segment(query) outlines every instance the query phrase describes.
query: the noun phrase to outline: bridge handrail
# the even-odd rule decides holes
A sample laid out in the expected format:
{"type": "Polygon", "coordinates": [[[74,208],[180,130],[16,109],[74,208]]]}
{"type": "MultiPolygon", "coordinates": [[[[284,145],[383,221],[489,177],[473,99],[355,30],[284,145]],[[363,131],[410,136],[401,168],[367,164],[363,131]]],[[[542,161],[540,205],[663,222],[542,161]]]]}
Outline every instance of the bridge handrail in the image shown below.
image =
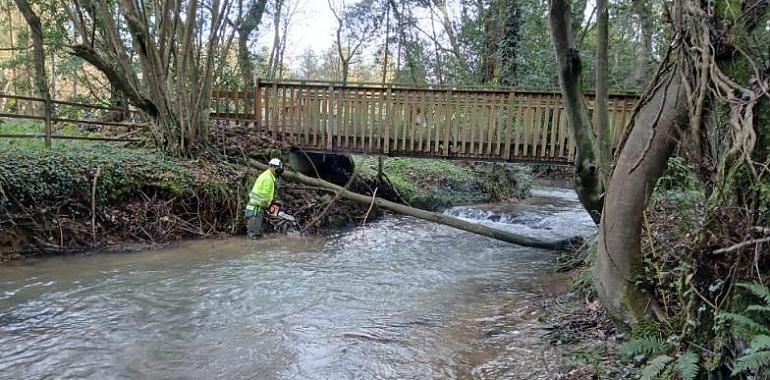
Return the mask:
{"type": "MultiPolygon", "coordinates": [[[[288,79],[266,79],[258,78],[257,83],[259,87],[270,87],[274,86],[289,87],[302,87],[327,88],[331,86],[337,89],[362,89],[387,90],[439,92],[478,93],[496,93],[505,94],[509,93],[526,94],[549,94],[560,95],[560,89],[532,89],[509,87],[499,87],[493,88],[477,86],[461,86],[431,85],[419,86],[395,83],[387,83],[385,84],[373,82],[351,82],[331,81],[288,79]]],[[[639,93],[632,90],[615,89],[611,89],[609,96],[614,97],[639,97],[639,93]]],[[[594,96],[594,92],[590,91],[586,91],[585,96],[594,96]]],[[[229,91],[222,89],[215,89],[222,91],[229,91]]]]}

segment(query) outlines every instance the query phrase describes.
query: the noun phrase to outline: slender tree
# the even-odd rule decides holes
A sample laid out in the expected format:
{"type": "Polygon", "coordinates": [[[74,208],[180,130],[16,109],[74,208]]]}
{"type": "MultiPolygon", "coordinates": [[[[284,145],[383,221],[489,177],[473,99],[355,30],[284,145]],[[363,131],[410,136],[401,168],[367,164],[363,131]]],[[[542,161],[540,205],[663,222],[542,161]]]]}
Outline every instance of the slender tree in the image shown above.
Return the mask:
{"type": "Polygon", "coordinates": [[[77,42],[71,46],[71,53],[82,58],[104,74],[112,84],[125,94],[130,103],[144,111],[151,120],[150,129],[158,146],[167,151],[177,154],[185,154],[195,143],[207,140],[210,102],[215,72],[215,59],[223,48],[219,42],[230,40],[234,30],[225,28],[225,19],[232,5],[231,0],[213,0],[205,5],[199,0],[120,0],[117,4],[107,0],[97,0],[88,4],[77,1],[65,3],[65,9],[77,32],[77,42]]]}

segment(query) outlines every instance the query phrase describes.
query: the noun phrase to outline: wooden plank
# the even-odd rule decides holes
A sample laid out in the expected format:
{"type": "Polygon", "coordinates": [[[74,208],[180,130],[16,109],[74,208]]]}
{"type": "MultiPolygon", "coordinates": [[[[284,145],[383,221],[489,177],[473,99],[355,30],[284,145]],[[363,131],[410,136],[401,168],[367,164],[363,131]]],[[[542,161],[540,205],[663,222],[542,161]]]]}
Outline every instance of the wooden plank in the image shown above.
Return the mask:
{"type": "Polygon", "coordinates": [[[363,124],[363,115],[361,115],[361,110],[364,108],[361,104],[362,100],[360,95],[357,90],[355,93],[356,113],[355,111],[355,126],[353,127],[356,132],[356,135],[353,143],[356,150],[361,151],[361,144],[360,140],[364,138],[362,133],[361,124],[363,124]]]}
{"type": "Polygon", "coordinates": [[[280,99],[279,99],[277,83],[274,83],[272,89],[271,97],[272,101],[271,107],[272,107],[271,113],[272,117],[271,124],[271,132],[277,133],[279,129],[279,113],[280,111],[278,106],[280,99]]]}
{"type": "Polygon", "coordinates": [[[410,133],[409,152],[414,152],[416,143],[417,117],[417,110],[418,94],[414,92],[411,96],[410,105],[410,116],[409,120],[410,128],[410,133]]]}
{"type": "Polygon", "coordinates": [[[372,105],[372,101],[368,93],[365,91],[363,97],[364,101],[362,106],[363,114],[363,121],[362,125],[363,129],[362,138],[364,140],[363,151],[371,153],[371,148],[372,144],[371,137],[371,128],[369,124],[371,120],[372,105]]]}
{"type": "Polygon", "coordinates": [[[440,155],[441,147],[441,136],[443,136],[443,129],[442,131],[443,122],[442,94],[433,92],[433,124],[432,135],[433,143],[431,151],[435,155],[440,155]]]}
{"type": "Polygon", "coordinates": [[[341,90],[342,97],[341,102],[343,108],[341,125],[340,140],[340,144],[346,149],[350,149],[350,115],[351,107],[350,98],[348,90],[341,90]]]}
{"type": "Polygon", "coordinates": [[[477,108],[479,101],[478,97],[472,97],[472,104],[469,113],[470,118],[469,127],[469,141],[468,154],[472,156],[475,154],[476,139],[475,137],[478,126],[478,121],[479,113],[477,108]]]}
{"type": "Polygon", "coordinates": [[[312,118],[311,111],[312,107],[311,102],[311,89],[303,89],[303,119],[304,117],[303,126],[303,143],[305,146],[309,146],[311,141],[312,118]]]}
{"type": "Polygon", "coordinates": [[[463,96],[460,94],[453,94],[454,99],[453,101],[454,105],[452,109],[452,124],[454,145],[455,147],[454,153],[458,154],[462,154],[463,150],[462,132],[463,130],[464,120],[463,116],[464,100],[463,96]]]}
{"type": "Polygon", "coordinates": [[[549,121],[551,120],[553,108],[553,96],[543,96],[543,123],[539,126],[543,129],[543,133],[540,137],[540,158],[545,158],[547,154],[548,150],[548,135],[549,121]]]}
{"type": "Polygon", "coordinates": [[[430,107],[430,92],[426,92],[422,94],[421,99],[422,100],[421,111],[420,138],[420,146],[419,151],[424,152],[428,149],[426,147],[430,145],[430,123],[431,121],[429,117],[430,107]]]}
{"type": "Polygon", "coordinates": [[[295,89],[294,97],[295,105],[294,117],[295,123],[295,138],[293,142],[294,144],[301,145],[304,136],[303,119],[302,94],[302,89],[295,89]]]}
{"type": "Polygon", "coordinates": [[[385,114],[384,121],[384,138],[382,150],[383,154],[387,155],[390,151],[390,139],[391,141],[390,131],[391,125],[394,121],[393,116],[393,108],[391,96],[392,96],[392,88],[389,86],[385,95],[385,105],[384,110],[385,114]]]}
{"type": "Polygon", "coordinates": [[[555,98],[553,110],[553,118],[551,126],[550,152],[550,156],[552,159],[557,157],[557,151],[561,121],[561,108],[559,103],[561,99],[555,98]]]}
{"type": "Polygon", "coordinates": [[[538,146],[540,143],[540,137],[542,125],[542,119],[543,107],[542,98],[539,94],[535,97],[534,108],[534,116],[531,133],[532,142],[531,145],[531,151],[528,155],[532,158],[537,157],[538,151],[538,146]]]}
{"type": "Polygon", "coordinates": [[[566,156],[567,152],[566,147],[570,138],[569,133],[567,115],[562,103],[559,108],[562,115],[560,120],[559,131],[558,153],[557,157],[562,158],[566,156]]]}
{"type": "Polygon", "coordinates": [[[505,118],[505,134],[504,141],[503,160],[510,160],[512,132],[513,127],[514,129],[515,115],[515,107],[514,100],[516,95],[513,91],[507,94],[505,118]]]}
{"type": "Polygon", "coordinates": [[[270,131],[270,114],[271,116],[270,107],[270,87],[264,87],[264,124],[261,130],[264,132],[270,131]]]}
{"type": "Polygon", "coordinates": [[[317,147],[317,132],[319,121],[319,113],[320,107],[318,89],[314,88],[312,91],[310,107],[310,136],[309,145],[313,147],[317,147]]]}
{"type": "Polygon", "coordinates": [[[487,102],[487,107],[486,124],[487,128],[486,141],[486,155],[491,157],[492,151],[492,147],[494,143],[494,130],[495,126],[494,123],[495,115],[494,111],[495,107],[495,95],[493,94],[488,97],[487,102]]]}
{"type": "Polygon", "coordinates": [[[451,131],[452,127],[452,117],[453,113],[450,107],[451,102],[453,97],[453,93],[450,89],[449,91],[445,93],[444,110],[444,148],[444,156],[448,156],[452,153],[451,150],[454,145],[450,138],[452,135],[451,131]]]}
{"type": "Polygon", "coordinates": [[[393,120],[393,151],[401,152],[401,142],[405,137],[403,121],[404,102],[400,99],[394,99],[395,101],[393,104],[393,114],[391,120],[393,120]]]}
{"type": "Polygon", "coordinates": [[[465,155],[464,154],[469,151],[468,143],[471,126],[472,118],[472,103],[469,94],[465,93],[462,95],[463,101],[463,118],[460,124],[462,129],[462,139],[461,154],[465,155]]]}
{"type": "Polygon", "coordinates": [[[534,94],[530,99],[529,105],[528,109],[530,117],[528,121],[528,127],[526,139],[527,141],[525,148],[524,156],[530,158],[534,156],[536,140],[535,138],[536,130],[537,116],[539,108],[538,106],[539,96],[534,94]]]}
{"type": "Polygon", "coordinates": [[[358,108],[356,99],[357,99],[355,91],[350,91],[348,95],[349,95],[349,121],[348,134],[349,136],[348,149],[355,150],[357,145],[356,139],[358,123],[358,108]]]}
{"type": "Polygon", "coordinates": [[[326,136],[325,140],[326,144],[326,149],[333,150],[333,145],[334,137],[336,132],[335,127],[336,109],[334,87],[329,85],[328,93],[327,112],[328,116],[327,121],[326,136]]]}
{"type": "Polygon", "coordinates": [[[286,100],[287,96],[286,94],[287,88],[282,86],[281,91],[281,109],[279,115],[281,118],[281,128],[284,139],[288,133],[287,127],[288,127],[287,115],[286,100]]]}
{"type": "Polygon", "coordinates": [[[262,91],[259,78],[255,81],[254,98],[254,126],[259,133],[262,127],[262,108],[261,110],[262,104],[262,91]]]}
{"type": "Polygon", "coordinates": [[[359,90],[357,93],[356,109],[357,119],[356,125],[357,133],[356,141],[355,145],[357,150],[361,152],[365,151],[365,139],[366,133],[365,120],[364,113],[366,109],[366,103],[364,97],[359,90]]]}
{"type": "Polygon", "coordinates": [[[416,153],[422,151],[423,137],[425,130],[425,126],[426,120],[425,116],[426,100],[425,101],[426,94],[422,92],[418,93],[415,121],[416,137],[416,141],[415,148],[412,153],[416,153]]]}
{"type": "Polygon", "coordinates": [[[496,148],[494,153],[496,157],[500,157],[503,145],[503,131],[505,126],[504,107],[504,95],[496,95],[497,100],[496,103],[496,111],[495,118],[496,124],[495,128],[496,134],[496,148]]]}
{"type": "Polygon", "coordinates": [[[520,144],[519,151],[517,157],[523,157],[527,155],[528,143],[528,135],[530,127],[532,116],[530,105],[532,98],[530,95],[525,95],[523,99],[521,114],[522,115],[522,119],[520,130],[520,144]]]}

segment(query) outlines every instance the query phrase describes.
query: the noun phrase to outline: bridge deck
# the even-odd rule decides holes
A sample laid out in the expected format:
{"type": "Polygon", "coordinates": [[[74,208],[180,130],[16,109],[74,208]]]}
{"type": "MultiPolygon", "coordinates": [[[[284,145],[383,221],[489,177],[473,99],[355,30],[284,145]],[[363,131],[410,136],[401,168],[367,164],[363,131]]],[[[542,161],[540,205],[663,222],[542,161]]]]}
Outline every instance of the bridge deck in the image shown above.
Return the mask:
{"type": "MultiPolygon", "coordinates": [[[[567,126],[560,93],[438,89],[366,86],[292,82],[260,82],[253,91],[215,91],[212,101],[212,118],[254,123],[257,129],[268,132],[277,138],[308,150],[444,158],[456,158],[515,162],[571,163],[575,154],[574,140],[567,126]]],[[[637,98],[632,95],[611,95],[610,100],[610,138],[615,142],[620,138],[637,98]]],[[[593,97],[588,97],[589,112],[593,111],[593,97]]]]}

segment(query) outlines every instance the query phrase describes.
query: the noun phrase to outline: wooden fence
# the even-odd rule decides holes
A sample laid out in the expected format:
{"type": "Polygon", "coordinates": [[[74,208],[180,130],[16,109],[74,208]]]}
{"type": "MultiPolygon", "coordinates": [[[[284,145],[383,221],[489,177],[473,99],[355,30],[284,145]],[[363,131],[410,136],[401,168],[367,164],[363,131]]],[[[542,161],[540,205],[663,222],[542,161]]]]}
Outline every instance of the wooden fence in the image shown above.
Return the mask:
{"type": "Polygon", "coordinates": [[[6,100],[4,107],[0,108],[0,118],[43,121],[44,123],[39,133],[5,133],[0,123],[0,138],[16,139],[21,138],[45,138],[47,145],[51,139],[125,142],[140,141],[129,136],[144,126],[145,120],[143,115],[138,111],[130,109],[56,100],[46,101],[42,98],[18,95],[0,94],[0,99],[6,100]],[[54,123],[64,123],[90,127],[101,132],[110,129],[113,133],[115,128],[123,130],[119,136],[112,137],[102,136],[80,136],[59,134],[55,132],[54,123]],[[18,107],[7,105],[8,100],[15,103],[22,102],[30,102],[38,108],[39,112],[30,113],[14,112],[6,112],[18,107]],[[45,107],[49,108],[50,119],[45,116],[45,107]]]}
{"type": "MultiPolygon", "coordinates": [[[[277,138],[309,150],[355,153],[473,159],[516,162],[521,161],[571,163],[575,153],[574,141],[567,124],[560,93],[461,89],[437,89],[294,82],[262,82],[253,91],[235,91],[215,90],[212,99],[212,119],[253,123],[258,130],[267,132],[277,138]]],[[[610,138],[616,142],[620,138],[637,99],[636,95],[611,95],[610,100],[610,138]]],[[[589,111],[593,111],[593,98],[588,96],[589,111]]]]}

